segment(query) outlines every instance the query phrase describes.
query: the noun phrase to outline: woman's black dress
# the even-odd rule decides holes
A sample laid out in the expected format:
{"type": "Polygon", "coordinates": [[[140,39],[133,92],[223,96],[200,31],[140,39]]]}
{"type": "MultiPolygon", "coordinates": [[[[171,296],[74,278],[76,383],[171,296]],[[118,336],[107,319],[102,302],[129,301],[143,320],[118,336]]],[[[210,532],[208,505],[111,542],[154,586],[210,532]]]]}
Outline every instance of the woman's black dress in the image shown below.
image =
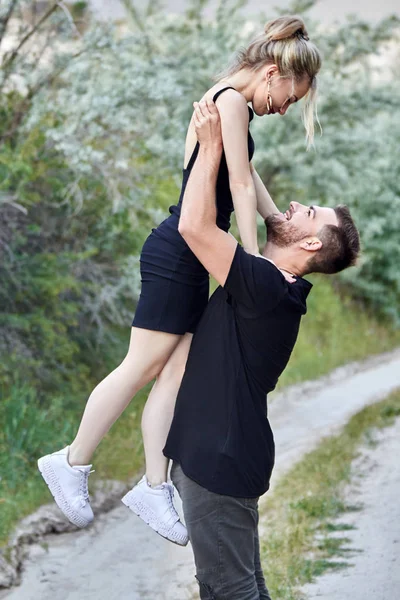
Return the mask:
{"type": "MultiPolygon", "coordinates": [[[[140,258],[141,280],[141,292],[132,326],[175,334],[194,333],[197,325],[208,302],[209,290],[209,274],[190,249],[178,231],[178,226],[182,202],[187,182],[199,151],[198,141],[187,166],[183,171],[182,187],[178,204],[169,208],[170,216],[151,232],[144,244],[140,258]]],[[[230,226],[230,215],[234,209],[229,184],[229,175],[225,156],[223,152],[218,175],[216,189],[217,226],[227,232],[230,226]]],[[[249,130],[248,137],[249,163],[254,153],[254,142],[249,130]]],[[[231,87],[227,87],[218,91],[213,97],[214,103],[220,94],[231,87]]],[[[253,117],[253,111],[249,106],[249,123],[253,117]]]]}

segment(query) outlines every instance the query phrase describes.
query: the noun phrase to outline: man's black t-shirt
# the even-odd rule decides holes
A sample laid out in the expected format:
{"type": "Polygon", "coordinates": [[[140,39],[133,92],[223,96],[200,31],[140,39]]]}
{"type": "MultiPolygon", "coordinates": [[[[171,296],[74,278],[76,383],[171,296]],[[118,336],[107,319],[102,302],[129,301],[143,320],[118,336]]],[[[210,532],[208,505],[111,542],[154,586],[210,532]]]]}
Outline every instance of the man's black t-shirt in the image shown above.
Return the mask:
{"type": "Polygon", "coordinates": [[[179,462],[186,475],[212,492],[239,497],[258,497],[267,490],[274,462],[274,440],[267,416],[266,394],[273,390],[288,361],[297,337],[301,316],[306,313],[306,298],[312,286],[304,279],[298,277],[295,283],[288,283],[277,267],[268,260],[247,254],[238,244],[224,289],[220,286],[212,296],[194,336],[177,401],[173,420],[164,451],[166,456],[179,462]]]}

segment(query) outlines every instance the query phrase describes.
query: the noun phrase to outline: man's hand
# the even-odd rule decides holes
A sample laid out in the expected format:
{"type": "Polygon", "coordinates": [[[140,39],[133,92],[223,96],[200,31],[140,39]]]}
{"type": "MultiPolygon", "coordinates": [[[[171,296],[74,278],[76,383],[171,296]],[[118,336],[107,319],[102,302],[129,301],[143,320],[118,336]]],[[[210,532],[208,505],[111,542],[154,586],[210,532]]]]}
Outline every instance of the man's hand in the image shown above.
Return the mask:
{"type": "Polygon", "coordinates": [[[215,104],[212,100],[206,100],[199,103],[193,102],[194,110],[193,118],[197,136],[201,148],[206,149],[206,148],[222,150],[223,145],[220,118],[218,110],[215,104]]]}

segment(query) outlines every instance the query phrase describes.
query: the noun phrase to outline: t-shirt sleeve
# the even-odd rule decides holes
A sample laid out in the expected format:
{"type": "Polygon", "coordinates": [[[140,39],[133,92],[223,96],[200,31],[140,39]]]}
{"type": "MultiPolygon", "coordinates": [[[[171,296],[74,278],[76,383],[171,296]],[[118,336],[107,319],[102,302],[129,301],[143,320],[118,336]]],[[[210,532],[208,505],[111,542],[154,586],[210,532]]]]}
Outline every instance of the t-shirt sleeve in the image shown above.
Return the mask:
{"type": "Polygon", "coordinates": [[[284,277],[277,267],[269,261],[260,257],[256,257],[245,252],[242,247],[238,244],[224,288],[237,302],[251,308],[261,312],[271,310],[277,306],[287,292],[287,283],[284,277]]]}

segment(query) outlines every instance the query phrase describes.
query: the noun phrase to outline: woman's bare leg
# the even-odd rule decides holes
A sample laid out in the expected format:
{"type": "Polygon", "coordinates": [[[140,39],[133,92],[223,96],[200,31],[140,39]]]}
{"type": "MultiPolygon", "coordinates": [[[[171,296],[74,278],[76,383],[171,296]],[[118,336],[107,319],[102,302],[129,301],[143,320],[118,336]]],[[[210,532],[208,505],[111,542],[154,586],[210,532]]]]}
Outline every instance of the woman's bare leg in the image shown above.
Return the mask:
{"type": "Polygon", "coordinates": [[[138,391],[160,373],[183,336],[132,327],[129,350],[125,358],[120,365],[95,387],[89,398],[75,439],[70,446],[69,461],[71,465],[85,465],[89,463],[98,444],[138,391]]]}
{"type": "Polygon", "coordinates": [[[165,445],[173,416],[176,399],[184,372],[188,354],[193,335],[188,332],[180,341],[161,372],[158,376],[146,403],[142,417],[142,431],[146,461],[146,474],[148,482],[153,486],[157,486],[167,480],[168,459],[164,456],[162,451],[165,445]]]}

